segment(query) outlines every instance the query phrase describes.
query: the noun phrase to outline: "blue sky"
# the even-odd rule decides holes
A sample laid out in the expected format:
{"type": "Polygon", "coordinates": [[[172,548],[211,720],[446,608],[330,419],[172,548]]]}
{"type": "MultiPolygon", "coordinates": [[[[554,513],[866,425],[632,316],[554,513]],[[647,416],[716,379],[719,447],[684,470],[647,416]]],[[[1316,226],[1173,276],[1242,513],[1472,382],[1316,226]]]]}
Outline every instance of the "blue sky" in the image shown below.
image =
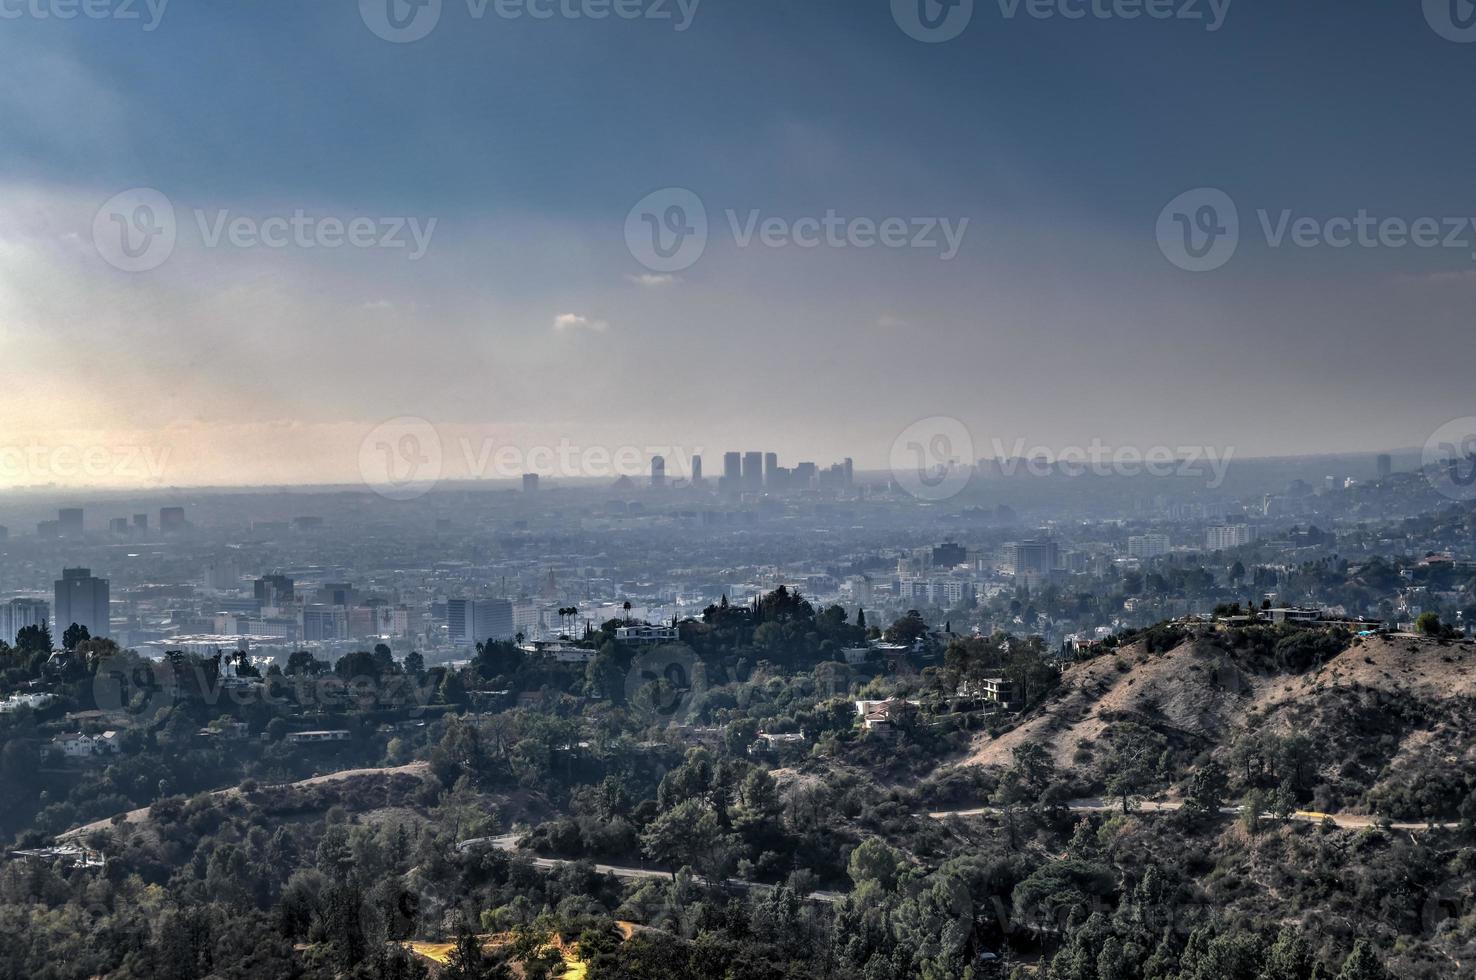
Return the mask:
{"type": "Polygon", "coordinates": [[[0,442],[167,443],[176,483],[339,480],[353,473],[362,431],[400,414],[513,443],[665,444],[883,463],[895,434],[922,416],[953,416],[984,443],[1230,445],[1241,455],[1416,446],[1448,418],[1469,414],[1476,227],[1469,248],[1270,248],[1256,215],[1476,218],[1468,89],[1476,73],[1476,45],[1441,38],[1418,4],[1231,4],[1216,32],[1195,21],[1003,17],[999,1],[979,2],[960,37],[931,45],[906,36],[888,3],[701,0],[683,32],[667,20],[472,17],[464,0],[447,0],[430,35],[407,45],[377,38],[354,3],[169,4],[152,32],[136,21],[37,19],[33,0],[0,22],[0,346],[22,406],[0,424],[0,442]],[[194,212],[263,218],[302,210],[316,218],[434,218],[434,237],[421,260],[395,250],[205,247],[194,212]],[[726,211],[792,220],[810,216],[968,220],[956,258],[926,249],[737,247],[726,211]],[[622,233],[628,212],[648,192],[687,187],[703,201],[712,227],[700,260],[659,283],[633,256],[622,233]],[[91,227],[102,202],[135,187],[164,193],[179,220],[179,243],[162,267],[126,273],[99,259],[91,227]],[[1241,212],[1241,245],[1222,269],[1184,272],[1161,253],[1154,225],[1171,198],[1200,186],[1224,190],[1241,212]],[[101,375],[79,386],[68,355],[85,350],[101,375]]]}

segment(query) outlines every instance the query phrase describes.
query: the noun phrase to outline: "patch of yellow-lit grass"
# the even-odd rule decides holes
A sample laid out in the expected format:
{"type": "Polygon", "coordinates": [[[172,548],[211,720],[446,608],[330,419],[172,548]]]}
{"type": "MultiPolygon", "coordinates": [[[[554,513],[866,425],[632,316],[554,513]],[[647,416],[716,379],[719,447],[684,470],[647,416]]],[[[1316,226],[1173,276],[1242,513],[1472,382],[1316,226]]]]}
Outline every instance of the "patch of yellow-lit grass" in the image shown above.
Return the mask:
{"type": "MultiPolygon", "coordinates": [[[[540,952],[555,948],[563,958],[565,969],[562,975],[565,980],[586,980],[589,965],[579,957],[577,943],[569,943],[556,936],[551,943],[541,948],[540,952]]],[[[436,943],[416,941],[405,941],[400,944],[404,949],[444,966],[448,964],[452,953],[456,947],[456,943],[436,943]]],[[[513,940],[510,932],[478,936],[483,950],[496,949],[509,944],[513,940]]],[[[627,940],[633,930],[627,930],[622,922],[621,933],[627,940]]]]}

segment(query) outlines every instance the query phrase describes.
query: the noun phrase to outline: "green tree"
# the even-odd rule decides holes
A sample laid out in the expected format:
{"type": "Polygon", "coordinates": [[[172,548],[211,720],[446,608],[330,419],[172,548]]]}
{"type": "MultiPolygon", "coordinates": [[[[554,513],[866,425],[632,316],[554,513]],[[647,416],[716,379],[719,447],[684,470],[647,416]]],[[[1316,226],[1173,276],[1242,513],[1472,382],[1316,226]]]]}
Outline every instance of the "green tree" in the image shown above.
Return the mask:
{"type": "Polygon", "coordinates": [[[447,963],[442,975],[447,980],[484,980],[488,977],[486,957],[483,952],[481,941],[463,921],[458,929],[454,947],[448,956],[447,963]]]}
{"type": "Polygon", "coordinates": [[[1392,980],[1391,976],[1373,952],[1367,940],[1359,939],[1355,943],[1352,953],[1346,958],[1336,980],[1392,980]]]}
{"type": "Polygon", "coordinates": [[[1259,980],[1311,980],[1314,962],[1305,942],[1297,931],[1290,927],[1284,927],[1268,952],[1259,980]]]}
{"type": "Polygon", "coordinates": [[[1166,740],[1156,732],[1136,723],[1124,723],[1113,727],[1110,739],[1110,752],[1105,767],[1107,775],[1106,783],[1109,794],[1120,799],[1124,814],[1130,812],[1130,798],[1146,789],[1157,777],[1159,760],[1166,746],[1166,740]]]}
{"type": "Polygon", "coordinates": [[[1227,774],[1223,768],[1213,761],[1193,772],[1186,789],[1185,808],[1198,818],[1218,816],[1223,803],[1228,784],[1227,774]]]}
{"type": "Polygon", "coordinates": [[[75,650],[80,643],[90,639],[90,633],[87,627],[74,622],[66,628],[63,634],[63,650],[70,652],[75,650]]]}

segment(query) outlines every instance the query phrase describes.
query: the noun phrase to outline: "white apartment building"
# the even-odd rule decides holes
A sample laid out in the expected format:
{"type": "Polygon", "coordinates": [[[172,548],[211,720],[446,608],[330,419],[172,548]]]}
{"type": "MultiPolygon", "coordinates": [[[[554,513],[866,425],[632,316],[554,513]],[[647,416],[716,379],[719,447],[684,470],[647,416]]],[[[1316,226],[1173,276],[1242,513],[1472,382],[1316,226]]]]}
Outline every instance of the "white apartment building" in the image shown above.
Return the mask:
{"type": "Polygon", "coordinates": [[[1151,559],[1168,553],[1170,549],[1168,536],[1160,533],[1148,533],[1148,534],[1129,536],[1127,544],[1127,553],[1130,558],[1151,559]]]}

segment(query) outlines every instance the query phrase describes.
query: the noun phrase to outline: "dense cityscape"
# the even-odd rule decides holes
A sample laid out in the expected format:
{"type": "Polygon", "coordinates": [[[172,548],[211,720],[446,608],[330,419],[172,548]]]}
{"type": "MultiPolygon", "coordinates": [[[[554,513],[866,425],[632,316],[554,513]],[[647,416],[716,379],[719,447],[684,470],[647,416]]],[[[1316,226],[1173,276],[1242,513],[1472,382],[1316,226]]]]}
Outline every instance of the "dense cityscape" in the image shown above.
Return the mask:
{"type": "Polygon", "coordinates": [[[1235,0],[351,0],[330,3],[0,0],[0,679],[0,980],[1476,980],[1476,188],[1469,176],[1476,1],[1245,4],[1235,0]]]}

